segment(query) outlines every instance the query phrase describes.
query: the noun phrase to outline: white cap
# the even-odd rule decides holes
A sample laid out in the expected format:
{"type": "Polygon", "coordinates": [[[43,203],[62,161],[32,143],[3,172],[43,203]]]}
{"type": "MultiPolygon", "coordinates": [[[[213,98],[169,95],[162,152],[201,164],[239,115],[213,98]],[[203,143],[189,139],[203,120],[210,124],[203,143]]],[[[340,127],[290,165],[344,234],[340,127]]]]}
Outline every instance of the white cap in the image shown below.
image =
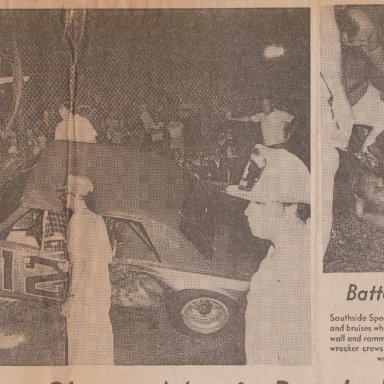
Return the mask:
{"type": "Polygon", "coordinates": [[[266,160],[266,165],[259,179],[254,186],[251,191],[239,190],[238,185],[232,185],[227,187],[225,192],[229,195],[251,201],[264,203],[268,202],[291,203],[305,203],[310,204],[310,185],[310,174],[304,163],[296,156],[284,149],[273,149],[259,144],[255,146],[266,160]]]}
{"type": "Polygon", "coordinates": [[[88,177],[84,176],[79,176],[69,175],[67,179],[66,193],[71,193],[78,196],[85,196],[89,193],[93,191],[93,185],[91,181],[88,177]]]}

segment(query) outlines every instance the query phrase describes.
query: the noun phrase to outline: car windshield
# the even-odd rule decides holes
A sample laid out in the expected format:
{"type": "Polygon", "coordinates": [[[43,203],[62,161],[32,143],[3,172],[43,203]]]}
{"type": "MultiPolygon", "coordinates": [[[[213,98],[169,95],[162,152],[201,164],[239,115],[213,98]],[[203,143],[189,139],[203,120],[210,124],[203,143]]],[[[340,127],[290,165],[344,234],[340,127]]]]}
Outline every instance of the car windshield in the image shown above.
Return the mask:
{"type": "Polygon", "coordinates": [[[37,209],[30,209],[21,217],[17,220],[4,236],[5,236],[5,240],[14,242],[20,244],[28,245],[37,248],[41,249],[42,255],[52,256],[55,254],[63,254],[66,250],[66,243],[67,213],[65,212],[45,211],[37,209]]]}
{"type": "Polygon", "coordinates": [[[14,178],[10,180],[1,188],[0,193],[0,222],[4,221],[20,204],[20,200],[22,196],[27,180],[28,176],[28,172],[21,172],[14,178]]]}
{"type": "Polygon", "coordinates": [[[8,241],[26,245],[39,249],[41,241],[41,225],[42,211],[34,210],[29,210],[28,212],[18,219],[10,229],[6,236],[5,240],[8,241]]]}
{"type": "Polygon", "coordinates": [[[265,242],[252,236],[246,219],[243,213],[248,203],[239,199],[234,199],[229,197],[206,184],[199,179],[191,177],[187,181],[184,202],[181,211],[180,231],[207,260],[212,260],[218,257],[234,259],[239,261],[253,258],[257,259],[254,265],[258,266],[260,260],[265,254],[266,247],[265,242]]]}
{"type": "Polygon", "coordinates": [[[135,258],[150,259],[156,258],[160,262],[160,257],[156,249],[148,235],[142,223],[136,221],[110,217],[106,217],[105,221],[107,228],[109,237],[113,250],[114,256],[120,259],[126,259],[133,255],[135,258]]]}
{"type": "Polygon", "coordinates": [[[212,259],[214,250],[214,239],[215,235],[214,226],[214,207],[212,197],[201,184],[191,177],[186,183],[184,202],[180,213],[181,217],[180,224],[180,231],[206,259],[212,259]]]}

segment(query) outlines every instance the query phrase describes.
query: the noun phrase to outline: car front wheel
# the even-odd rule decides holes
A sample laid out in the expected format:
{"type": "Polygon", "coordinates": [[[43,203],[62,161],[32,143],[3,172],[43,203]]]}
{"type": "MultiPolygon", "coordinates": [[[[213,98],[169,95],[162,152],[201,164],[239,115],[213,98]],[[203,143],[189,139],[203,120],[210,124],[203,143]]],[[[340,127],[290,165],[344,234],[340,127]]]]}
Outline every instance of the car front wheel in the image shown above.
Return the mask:
{"type": "Polygon", "coordinates": [[[238,304],[226,296],[213,292],[201,290],[183,290],[185,291],[174,292],[167,302],[169,317],[172,324],[178,331],[191,335],[200,336],[216,335],[221,332],[231,324],[238,313],[238,304]]]}

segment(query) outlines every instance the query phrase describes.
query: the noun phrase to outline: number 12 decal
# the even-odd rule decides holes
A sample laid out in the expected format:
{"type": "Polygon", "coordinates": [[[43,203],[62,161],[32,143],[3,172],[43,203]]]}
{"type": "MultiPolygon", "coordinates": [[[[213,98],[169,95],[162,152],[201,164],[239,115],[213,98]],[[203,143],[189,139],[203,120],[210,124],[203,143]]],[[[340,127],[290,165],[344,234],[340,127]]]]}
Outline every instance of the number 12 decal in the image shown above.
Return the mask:
{"type": "Polygon", "coordinates": [[[56,261],[43,258],[35,256],[30,258],[30,263],[33,267],[37,264],[44,265],[52,268],[55,272],[50,274],[29,276],[25,278],[25,289],[27,294],[53,299],[60,300],[64,299],[66,283],[68,279],[68,273],[64,272],[58,267],[58,263],[56,261]],[[48,289],[44,289],[44,284],[41,283],[46,283],[45,285],[49,287],[48,289]],[[42,287],[38,288],[40,284],[42,287]]]}
{"type": "Polygon", "coordinates": [[[20,292],[15,292],[15,288],[13,278],[13,269],[14,255],[12,251],[6,250],[1,250],[1,258],[3,259],[2,282],[2,286],[0,286],[0,290],[8,291],[12,291],[18,294],[31,295],[44,298],[59,300],[63,300],[65,295],[66,285],[69,273],[61,271],[56,261],[43,258],[36,256],[31,256],[27,265],[27,269],[35,269],[37,265],[42,265],[52,268],[51,272],[44,274],[38,274],[30,276],[26,276],[24,270],[16,271],[24,281],[24,288],[16,289],[20,292]]]}

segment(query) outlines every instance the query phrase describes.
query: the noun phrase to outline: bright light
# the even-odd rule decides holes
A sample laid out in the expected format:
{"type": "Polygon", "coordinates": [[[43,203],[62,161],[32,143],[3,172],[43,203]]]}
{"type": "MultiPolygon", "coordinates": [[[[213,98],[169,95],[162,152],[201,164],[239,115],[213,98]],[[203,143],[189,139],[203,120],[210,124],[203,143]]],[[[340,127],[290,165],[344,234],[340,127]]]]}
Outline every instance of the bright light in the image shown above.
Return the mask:
{"type": "Polygon", "coordinates": [[[22,334],[8,334],[8,332],[3,332],[5,331],[0,330],[0,350],[3,349],[12,349],[25,342],[26,341],[26,337],[22,334]]]}
{"type": "Polygon", "coordinates": [[[272,46],[267,46],[264,50],[264,54],[263,52],[264,58],[269,59],[276,58],[284,55],[285,52],[284,47],[276,45],[270,45],[272,46]]]}

